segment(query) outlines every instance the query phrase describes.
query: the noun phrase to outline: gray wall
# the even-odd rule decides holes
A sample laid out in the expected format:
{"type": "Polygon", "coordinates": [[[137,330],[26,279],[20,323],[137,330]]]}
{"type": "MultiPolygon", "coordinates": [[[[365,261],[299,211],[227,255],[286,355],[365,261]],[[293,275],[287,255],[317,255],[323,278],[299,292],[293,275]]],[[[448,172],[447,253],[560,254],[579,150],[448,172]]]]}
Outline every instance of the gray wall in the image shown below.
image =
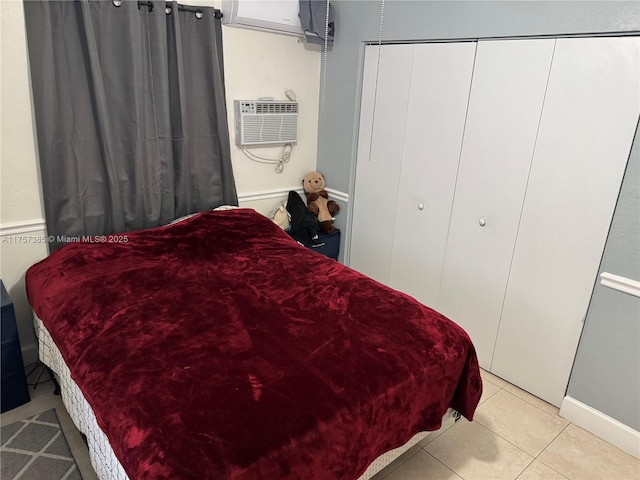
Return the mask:
{"type": "MultiPolygon", "coordinates": [[[[514,36],[600,33],[640,31],[640,2],[590,1],[576,2],[460,1],[385,0],[382,41],[457,39],[514,36]]],[[[329,187],[350,194],[350,205],[337,216],[336,223],[343,231],[343,257],[348,260],[349,240],[348,236],[352,204],[361,78],[365,42],[378,42],[380,27],[380,1],[354,0],[334,0],[336,8],[336,38],[326,63],[326,86],[321,85],[317,168],[325,174],[329,187]]],[[[638,302],[628,298],[621,299],[618,293],[602,291],[598,288],[594,296],[571,382],[571,393],[574,398],[638,430],[638,302]],[[607,377],[606,387],[602,389],[601,377],[607,377]]],[[[638,243],[626,234],[609,241],[604,265],[613,273],[625,275],[618,265],[630,266],[629,258],[638,252],[638,243]]],[[[636,164],[628,169],[616,219],[619,224],[638,222],[638,207],[627,191],[636,185],[638,168],[636,164]]],[[[380,219],[380,228],[384,228],[385,219],[380,219]]],[[[635,279],[639,276],[628,274],[635,279]]]]}
{"type": "MultiPolygon", "coordinates": [[[[594,291],[576,357],[567,393],[572,397],[612,417],[640,432],[640,298],[605,287],[598,283],[594,291]]],[[[601,265],[600,272],[607,272],[640,281],[640,144],[637,133],[601,265]]]]}

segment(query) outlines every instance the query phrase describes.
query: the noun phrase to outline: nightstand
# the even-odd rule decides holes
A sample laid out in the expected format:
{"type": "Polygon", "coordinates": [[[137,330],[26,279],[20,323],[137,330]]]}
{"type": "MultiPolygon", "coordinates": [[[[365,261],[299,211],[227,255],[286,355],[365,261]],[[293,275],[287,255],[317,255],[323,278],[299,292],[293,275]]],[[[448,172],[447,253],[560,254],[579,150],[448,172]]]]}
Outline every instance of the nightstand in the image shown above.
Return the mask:
{"type": "Polygon", "coordinates": [[[0,279],[1,301],[1,329],[0,333],[1,345],[1,404],[0,408],[2,412],[10,410],[30,401],[17,327],[13,303],[0,279]]]}

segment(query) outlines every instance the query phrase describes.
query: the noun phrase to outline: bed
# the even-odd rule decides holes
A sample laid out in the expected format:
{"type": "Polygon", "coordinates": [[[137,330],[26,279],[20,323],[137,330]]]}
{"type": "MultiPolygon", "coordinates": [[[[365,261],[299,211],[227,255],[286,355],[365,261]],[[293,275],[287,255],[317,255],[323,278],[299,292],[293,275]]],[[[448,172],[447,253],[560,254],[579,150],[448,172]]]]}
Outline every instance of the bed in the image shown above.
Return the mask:
{"type": "Polygon", "coordinates": [[[67,244],[26,272],[27,296],[38,321],[41,357],[61,379],[64,402],[80,431],[86,432],[94,468],[101,479],[293,480],[356,479],[376,472],[370,466],[382,455],[418,440],[422,432],[437,430],[451,408],[471,421],[483,389],[475,351],[467,334],[454,322],[403,294],[298,244],[268,219],[248,208],[201,213],[172,225],[105,238],[97,237],[67,244]]]}

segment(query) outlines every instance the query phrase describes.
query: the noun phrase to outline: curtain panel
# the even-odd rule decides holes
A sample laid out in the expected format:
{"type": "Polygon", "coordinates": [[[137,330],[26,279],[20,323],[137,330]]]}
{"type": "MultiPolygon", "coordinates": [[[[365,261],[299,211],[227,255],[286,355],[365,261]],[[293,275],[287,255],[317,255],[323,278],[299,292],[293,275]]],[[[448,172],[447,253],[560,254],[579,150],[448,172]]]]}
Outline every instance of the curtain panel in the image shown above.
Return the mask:
{"type": "Polygon", "coordinates": [[[213,8],[198,7],[202,14],[180,10],[177,3],[124,1],[75,0],[46,1],[26,0],[24,4],[43,193],[48,235],[55,237],[51,251],[64,243],[64,237],[110,234],[159,226],[181,216],[227,204],[238,205],[231,161],[224,83],[221,23],[213,8]]]}

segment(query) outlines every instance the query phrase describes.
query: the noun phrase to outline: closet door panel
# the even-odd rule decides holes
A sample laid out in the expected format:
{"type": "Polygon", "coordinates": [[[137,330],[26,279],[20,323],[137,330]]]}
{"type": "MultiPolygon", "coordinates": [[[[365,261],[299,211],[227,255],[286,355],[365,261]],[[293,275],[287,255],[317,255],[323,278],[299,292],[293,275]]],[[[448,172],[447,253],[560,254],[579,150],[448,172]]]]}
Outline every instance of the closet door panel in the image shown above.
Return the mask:
{"type": "Polygon", "coordinates": [[[469,106],[451,220],[438,309],[466,329],[475,344],[481,366],[488,369],[491,363],[528,175],[536,138],[554,46],[554,40],[479,41],[472,83],[469,106]]]}
{"type": "Polygon", "coordinates": [[[491,371],[555,405],[559,405],[564,396],[584,319],[592,291],[640,112],[640,40],[628,38],[558,39],[514,256],[493,363],[491,371]]]}
{"type": "Polygon", "coordinates": [[[378,46],[366,46],[357,158],[350,254],[350,266],[355,269],[389,286],[389,279],[398,186],[409,89],[413,45],[388,45],[381,47],[379,75],[376,94],[376,78],[378,58],[378,46]],[[374,117],[374,100],[375,104],[375,122],[374,117]]]}
{"type": "Polygon", "coordinates": [[[437,43],[416,45],[413,59],[407,116],[399,186],[391,268],[391,286],[413,296],[424,304],[435,308],[438,300],[451,209],[464,128],[476,46],[475,42],[461,43],[437,43]]]}

